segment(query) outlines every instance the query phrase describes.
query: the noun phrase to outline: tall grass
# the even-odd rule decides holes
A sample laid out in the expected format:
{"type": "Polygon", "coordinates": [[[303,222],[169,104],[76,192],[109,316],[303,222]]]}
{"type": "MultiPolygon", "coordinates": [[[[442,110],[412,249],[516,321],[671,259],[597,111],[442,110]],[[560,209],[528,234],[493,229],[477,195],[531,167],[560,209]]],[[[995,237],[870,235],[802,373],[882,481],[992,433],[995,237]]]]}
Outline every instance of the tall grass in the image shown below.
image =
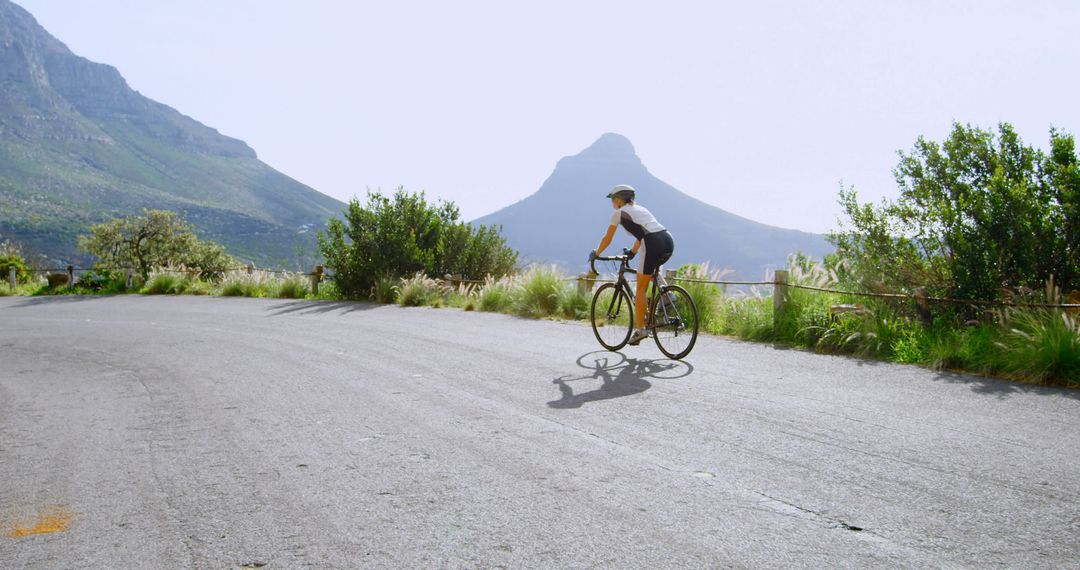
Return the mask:
{"type": "Polygon", "coordinates": [[[451,290],[447,298],[447,304],[448,306],[462,309],[466,311],[475,311],[479,306],[479,288],[476,284],[470,283],[462,283],[455,290],[451,290]]]}
{"type": "Polygon", "coordinates": [[[308,296],[310,288],[310,277],[306,275],[297,273],[286,273],[281,277],[270,281],[267,291],[269,295],[276,298],[291,299],[302,299],[308,296]]]}
{"type": "Polygon", "coordinates": [[[995,363],[1002,371],[1042,383],[1067,385],[1080,383],[1080,317],[1062,311],[1051,309],[1028,310],[1008,309],[1001,313],[1002,322],[1009,331],[995,343],[1008,358],[995,363]]]}
{"type": "Polygon", "coordinates": [[[426,276],[422,273],[417,273],[412,277],[402,280],[399,290],[398,303],[404,307],[431,306],[440,307],[445,305],[445,290],[439,282],[426,276]]]}
{"type": "Polygon", "coordinates": [[[686,280],[674,282],[688,291],[698,309],[698,321],[700,329],[709,332],[716,334],[723,332],[722,318],[724,314],[722,306],[725,291],[721,286],[710,283],[702,283],[698,281],[721,281],[726,272],[711,270],[707,264],[701,265],[688,265],[681,268],[677,271],[677,277],[686,280]]]}
{"type": "Polygon", "coordinates": [[[511,298],[511,305],[514,312],[521,316],[531,318],[540,318],[554,316],[558,311],[567,286],[562,274],[553,267],[536,266],[530,269],[520,279],[519,286],[514,289],[511,298]]]}
{"type": "Polygon", "coordinates": [[[478,294],[479,310],[487,312],[508,312],[513,302],[513,292],[516,287],[517,282],[516,278],[510,277],[498,280],[488,277],[480,288],[478,294]]]}
{"type": "Polygon", "coordinates": [[[177,295],[185,293],[192,285],[193,279],[186,275],[173,272],[166,270],[151,272],[147,279],[146,283],[140,292],[149,295],[177,295]]]}
{"type": "Polygon", "coordinates": [[[262,283],[263,279],[254,274],[249,275],[244,271],[232,271],[225,274],[219,286],[219,295],[227,297],[256,297],[265,296],[260,294],[265,290],[262,283]]]}
{"type": "Polygon", "coordinates": [[[397,302],[398,298],[400,280],[387,276],[383,276],[376,279],[372,288],[371,297],[375,302],[383,304],[392,304],[397,302]]]}

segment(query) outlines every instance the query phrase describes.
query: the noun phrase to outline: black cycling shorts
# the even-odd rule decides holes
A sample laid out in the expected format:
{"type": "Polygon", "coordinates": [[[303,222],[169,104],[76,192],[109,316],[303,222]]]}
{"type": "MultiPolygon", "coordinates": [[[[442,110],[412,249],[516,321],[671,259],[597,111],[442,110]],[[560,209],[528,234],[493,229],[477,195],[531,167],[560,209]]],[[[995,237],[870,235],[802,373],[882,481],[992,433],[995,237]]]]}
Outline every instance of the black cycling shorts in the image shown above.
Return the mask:
{"type": "Polygon", "coordinates": [[[674,249],[674,242],[670,233],[666,230],[660,231],[648,234],[643,238],[643,249],[645,250],[639,270],[639,274],[651,275],[655,274],[659,267],[668,261],[672,256],[674,249]]]}

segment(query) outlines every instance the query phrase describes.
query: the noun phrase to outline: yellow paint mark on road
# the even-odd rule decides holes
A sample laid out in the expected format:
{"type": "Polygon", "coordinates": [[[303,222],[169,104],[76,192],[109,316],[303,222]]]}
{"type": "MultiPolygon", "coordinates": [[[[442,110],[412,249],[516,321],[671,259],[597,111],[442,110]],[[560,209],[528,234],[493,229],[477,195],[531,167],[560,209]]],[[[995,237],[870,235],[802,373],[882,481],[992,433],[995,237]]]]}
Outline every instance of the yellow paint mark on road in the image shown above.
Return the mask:
{"type": "Polygon", "coordinates": [[[32,525],[25,525],[17,524],[6,534],[10,538],[21,538],[33,535],[53,533],[66,531],[74,519],[75,514],[62,507],[52,507],[38,515],[36,522],[32,525]]]}

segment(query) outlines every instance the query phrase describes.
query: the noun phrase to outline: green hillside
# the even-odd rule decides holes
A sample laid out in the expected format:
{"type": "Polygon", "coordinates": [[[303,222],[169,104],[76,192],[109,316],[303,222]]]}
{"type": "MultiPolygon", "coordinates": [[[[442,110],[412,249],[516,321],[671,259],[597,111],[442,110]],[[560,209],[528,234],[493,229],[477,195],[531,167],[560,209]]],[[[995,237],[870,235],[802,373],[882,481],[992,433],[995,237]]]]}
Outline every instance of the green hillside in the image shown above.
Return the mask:
{"type": "Polygon", "coordinates": [[[224,243],[233,254],[266,265],[295,264],[298,247],[305,250],[313,239],[313,230],[340,213],[344,205],[280,173],[260,161],[251,148],[130,89],[117,69],[80,58],[41,28],[29,13],[7,0],[0,0],[0,238],[13,239],[29,250],[59,261],[81,260],[74,241],[90,224],[149,208],[178,210],[195,225],[201,237],[224,243]]]}

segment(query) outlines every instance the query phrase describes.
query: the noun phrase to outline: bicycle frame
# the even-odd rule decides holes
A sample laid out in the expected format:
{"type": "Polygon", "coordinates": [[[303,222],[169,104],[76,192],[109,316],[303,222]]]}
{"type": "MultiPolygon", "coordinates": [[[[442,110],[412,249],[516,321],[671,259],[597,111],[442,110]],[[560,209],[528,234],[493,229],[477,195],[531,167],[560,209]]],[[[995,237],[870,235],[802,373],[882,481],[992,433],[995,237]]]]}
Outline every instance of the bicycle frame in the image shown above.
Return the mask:
{"type": "MultiPolygon", "coordinates": [[[[598,257],[589,264],[592,275],[598,275],[595,266],[595,261],[616,261],[620,263],[616,285],[624,290],[632,303],[637,302],[634,288],[630,287],[629,283],[625,276],[626,273],[635,274],[639,273],[629,266],[629,257],[625,255],[598,257]]],[[[645,320],[647,329],[655,329],[654,316],[650,310],[654,299],[662,288],[667,284],[663,277],[662,267],[658,267],[650,284],[650,289],[647,295],[645,320]]],[[[663,303],[657,305],[663,307],[663,303]]],[[[666,308],[664,306],[666,318],[666,308]]]]}

